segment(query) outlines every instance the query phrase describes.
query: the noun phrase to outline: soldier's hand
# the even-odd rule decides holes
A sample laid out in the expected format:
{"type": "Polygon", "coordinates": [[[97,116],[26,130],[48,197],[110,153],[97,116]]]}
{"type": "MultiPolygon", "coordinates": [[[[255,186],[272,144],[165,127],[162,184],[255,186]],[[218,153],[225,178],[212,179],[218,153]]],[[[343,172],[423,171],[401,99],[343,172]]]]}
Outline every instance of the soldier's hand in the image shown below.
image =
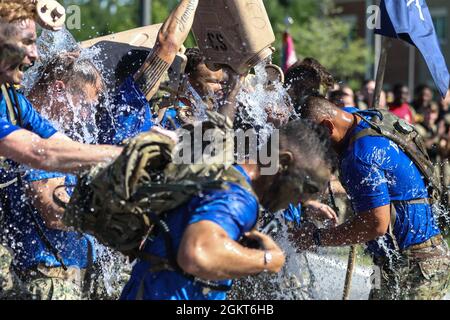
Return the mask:
{"type": "Polygon", "coordinates": [[[305,203],[305,212],[312,218],[321,222],[328,221],[332,223],[335,227],[338,223],[338,217],[335,211],[329,206],[320,202],[311,200],[305,203]]]}
{"type": "Polygon", "coordinates": [[[268,271],[275,273],[279,272],[283,266],[285,262],[285,256],[283,252],[279,246],[275,242],[271,237],[255,230],[254,230],[244,235],[248,238],[259,242],[261,246],[262,250],[268,253],[272,256],[272,260],[268,263],[267,268],[268,271]]]}

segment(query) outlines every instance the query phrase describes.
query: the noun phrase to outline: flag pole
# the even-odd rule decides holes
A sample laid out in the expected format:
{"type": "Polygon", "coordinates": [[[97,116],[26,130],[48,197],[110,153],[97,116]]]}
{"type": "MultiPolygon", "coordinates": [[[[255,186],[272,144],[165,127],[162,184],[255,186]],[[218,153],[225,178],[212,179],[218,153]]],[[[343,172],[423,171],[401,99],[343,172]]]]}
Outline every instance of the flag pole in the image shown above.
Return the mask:
{"type": "Polygon", "coordinates": [[[391,38],[386,37],[382,37],[381,42],[381,51],[378,66],[376,77],[376,85],[374,94],[373,99],[372,108],[377,109],[379,108],[381,93],[383,86],[386,68],[387,62],[388,52],[391,46],[392,42],[391,38]]]}
{"type": "Polygon", "coordinates": [[[350,250],[348,258],[348,263],[344,287],[343,296],[342,300],[349,300],[351,288],[352,278],[356,263],[356,245],[350,246],[350,250]]]}

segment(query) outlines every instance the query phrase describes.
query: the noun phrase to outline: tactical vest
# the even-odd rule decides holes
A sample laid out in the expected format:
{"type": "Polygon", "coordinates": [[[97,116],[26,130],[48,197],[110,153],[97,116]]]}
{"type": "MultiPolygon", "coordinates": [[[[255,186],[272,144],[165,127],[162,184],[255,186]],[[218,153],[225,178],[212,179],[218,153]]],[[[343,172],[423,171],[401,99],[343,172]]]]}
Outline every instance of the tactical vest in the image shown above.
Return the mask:
{"type": "MultiPolygon", "coordinates": [[[[410,203],[421,203],[433,205],[440,205],[441,199],[443,195],[443,189],[439,172],[431,160],[426,149],[423,139],[414,126],[399,118],[387,110],[376,110],[377,114],[370,120],[366,119],[363,113],[356,113],[361,119],[369,125],[369,128],[363,130],[358,133],[351,139],[350,144],[352,144],[363,137],[374,136],[384,137],[395,143],[411,160],[416,166],[422,175],[426,183],[430,199],[414,199],[410,203]]],[[[448,212],[445,212],[445,216],[439,217],[439,226],[444,230],[448,225],[448,212]]],[[[392,210],[394,215],[391,220],[392,226],[395,221],[395,210],[392,210]]]]}
{"type": "Polygon", "coordinates": [[[185,142],[190,144],[186,136],[178,143],[163,135],[152,132],[144,133],[127,141],[123,153],[109,166],[99,165],[80,177],[63,217],[64,224],[84,233],[88,233],[94,236],[102,243],[126,254],[133,252],[139,257],[146,254],[138,249],[154,231],[164,235],[170,267],[179,271],[169,229],[164,220],[164,216],[181,206],[187,204],[193,197],[201,195],[204,191],[227,189],[230,183],[238,184],[254,195],[252,188],[243,175],[234,166],[234,141],[232,133],[232,122],[218,113],[208,112],[209,121],[200,124],[183,127],[189,134],[188,138],[193,138],[196,129],[201,130],[201,139],[208,130],[218,139],[222,139],[223,147],[211,156],[204,154],[206,145],[200,140],[203,163],[195,162],[196,158],[192,149],[187,149],[194,164],[174,163],[175,156],[180,153],[185,142]]]}

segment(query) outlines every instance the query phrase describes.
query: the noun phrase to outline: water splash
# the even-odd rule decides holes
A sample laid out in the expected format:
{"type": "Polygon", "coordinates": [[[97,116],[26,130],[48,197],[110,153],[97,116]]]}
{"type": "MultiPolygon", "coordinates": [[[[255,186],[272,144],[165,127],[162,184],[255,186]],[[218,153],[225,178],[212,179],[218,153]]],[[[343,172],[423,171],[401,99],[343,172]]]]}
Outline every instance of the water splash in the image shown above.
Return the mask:
{"type": "MultiPolygon", "coordinates": [[[[41,74],[41,68],[57,55],[70,52],[79,51],[80,55],[79,59],[85,59],[89,60],[94,64],[101,74],[105,74],[103,65],[99,51],[101,49],[82,49],[67,29],[56,32],[52,32],[44,30],[37,41],[38,48],[41,59],[31,68],[26,72],[24,83],[24,89],[25,93],[29,93],[41,74]]],[[[100,267],[100,275],[97,275],[102,281],[101,287],[105,287],[106,293],[109,297],[118,298],[121,290],[127,281],[131,268],[126,258],[122,255],[96,242],[95,249],[98,258],[97,263],[100,267]]],[[[94,105],[88,106],[88,116],[82,113],[81,107],[75,106],[73,96],[72,98],[69,93],[64,101],[69,103],[68,110],[73,110],[73,122],[68,124],[63,115],[51,121],[54,126],[62,132],[69,133],[72,139],[80,142],[91,143],[96,143],[99,132],[95,119],[98,106],[94,105]]],[[[103,97],[108,108],[115,108],[108,102],[113,100],[108,94],[103,97]]],[[[45,108],[41,111],[44,117],[50,115],[50,110],[45,108]]]]}
{"type": "Polygon", "coordinates": [[[34,63],[34,65],[25,73],[25,77],[23,83],[24,92],[27,95],[34,85],[41,73],[41,67],[50,61],[51,59],[60,54],[81,50],[76,41],[67,29],[63,28],[62,30],[55,32],[44,29],[36,42],[38,49],[40,59],[34,63]]]}
{"type": "MultiPolygon", "coordinates": [[[[286,263],[281,272],[276,275],[263,274],[256,277],[249,277],[236,282],[231,297],[232,299],[253,300],[337,300],[342,299],[347,264],[346,255],[348,251],[342,248],[321,248],[315,252],[299,252],[289,236],[289,227],[283,222],[274,238],[286,255],[286,263]]],[[[367,299],[369,295],[372,269],[368,267],[357,266],[353,276],[350,299],[367,299]]],[[[280,211],[276,216],[278,221],[284,221],[283,215],[280,211]]]]}
{"type": "Polygon", "coordinates": [[[268,75],[265,68],[270,60],[262,62],[255,67],[255,75],[248,80],[237,96],[237,100],[240,105],[238,109],[238,115],[241,120],[243,125],[253,128],[259,133],[260,139],[260,145],[264,144],[275,128],[274,120],[283,122],[288,120],[292,112],[290,105],[290,99],[286,89],[281,82],[277,81],[271,84],[271,89],[268,88],[268,75]]]}

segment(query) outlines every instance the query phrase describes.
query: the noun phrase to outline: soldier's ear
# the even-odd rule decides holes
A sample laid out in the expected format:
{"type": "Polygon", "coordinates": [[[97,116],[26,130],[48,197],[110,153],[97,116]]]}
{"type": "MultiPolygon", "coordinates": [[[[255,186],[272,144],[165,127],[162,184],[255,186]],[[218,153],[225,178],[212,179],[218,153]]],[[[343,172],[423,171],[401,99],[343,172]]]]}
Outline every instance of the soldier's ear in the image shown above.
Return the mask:
{"type": "Polygon", "coordinates": [[[279,158],[280,173],[284,173],[288,171],[288,169],[294,162],[294,156],[292,152],[288,151],[284,151],[280,153],[279,158]]]}
{"type": "Polygon", "coordinates": [[[325,127],[328,131],[330,136],[332,136],[334,132],[335,128],[335,126],[333,122],[327,119],[325,119],[321,122],[321,126],[325,127]]]}

